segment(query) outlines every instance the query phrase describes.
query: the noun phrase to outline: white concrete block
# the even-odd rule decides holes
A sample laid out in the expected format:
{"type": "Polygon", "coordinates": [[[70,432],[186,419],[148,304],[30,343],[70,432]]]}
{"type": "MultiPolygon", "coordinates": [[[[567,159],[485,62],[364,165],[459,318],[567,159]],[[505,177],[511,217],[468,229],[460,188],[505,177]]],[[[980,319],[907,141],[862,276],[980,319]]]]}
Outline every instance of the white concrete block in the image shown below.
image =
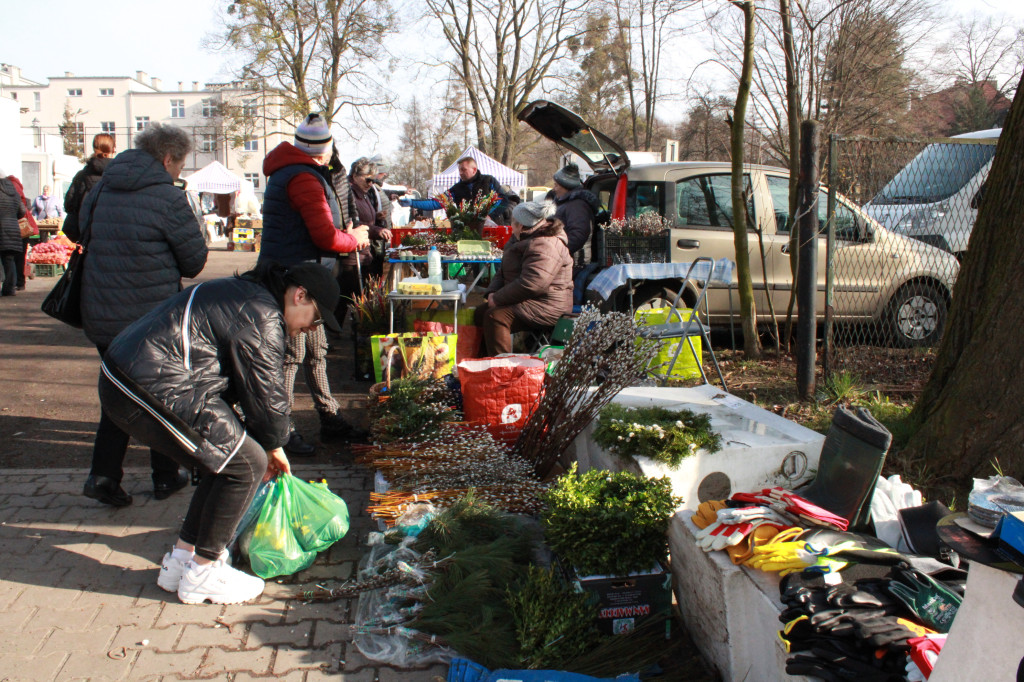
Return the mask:
{"type": "Polygon", "coordinates": [[[723,437],[723,449],[715,453],[700,451],[684,460],[676,470],[645,457],[630,461],[611,454],[593,442],[592,435],[596,424],[592,424],[578,437],[574,447],[581,472],[591,468],[632,471],[654,477],[668,476],[672,481],[675,494],[683,496],[685,508],[695,509],[701,500],[726,498],[733,492],[754,491],[777,485],[791,489],[811,478],[816,470],[824,436],[709,385],[694,388],[636,387],[623,390],[613,402],[633,407],[656,405],[710,414],[712,428],[723,437]],[[703,497],[697,492],[706,478],[717,472],[726,476],[727,488],[713,485],[714,477],[706,483],[703,497]]]}

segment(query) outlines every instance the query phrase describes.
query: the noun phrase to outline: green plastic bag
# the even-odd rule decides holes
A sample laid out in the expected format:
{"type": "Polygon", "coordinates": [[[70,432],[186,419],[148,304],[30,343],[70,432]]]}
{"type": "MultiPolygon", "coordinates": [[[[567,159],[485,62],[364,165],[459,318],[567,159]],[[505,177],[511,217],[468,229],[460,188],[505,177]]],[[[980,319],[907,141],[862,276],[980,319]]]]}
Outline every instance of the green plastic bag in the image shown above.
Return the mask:
{"type": "Polygon", "coordinates": [[[300,546],[307,551],[323,551],[345,536],[349,528],[349,517],[346,502],[330,491],[325,481],[308,483],[291,475],[284,475],[283,485],[290,487],[291,517],[292,528],[300,546]]]}
{"type": "Polygon", "coordinates": [[[287,482],[288,475],[280,475],[271,482],[271,488],[255,525],[249,547],[250,566],[259,577],[266,579],[281,575],[291,575],[310,566],[316,558],[317,551],[307,551],[301,546],[293,528],[291,517],[292,501],[292,487],[287,482]]]}

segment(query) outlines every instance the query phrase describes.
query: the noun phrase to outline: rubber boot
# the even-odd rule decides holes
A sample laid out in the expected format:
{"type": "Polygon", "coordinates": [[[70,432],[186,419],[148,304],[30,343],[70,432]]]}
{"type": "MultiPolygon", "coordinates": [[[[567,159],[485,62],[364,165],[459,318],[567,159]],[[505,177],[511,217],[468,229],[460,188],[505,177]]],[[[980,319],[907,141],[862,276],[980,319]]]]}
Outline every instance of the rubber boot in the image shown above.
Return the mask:
{"type": "Polygon", "coordinates": [[[850,529],[864,527],[869,520],[871,499],[892,439],[891,433],[864,408],[857,408],[856,414],[845,407],[838,407],[822,448],[817,474],[812,482],[795,492],[806,499],[850,521],[850,529]]]}

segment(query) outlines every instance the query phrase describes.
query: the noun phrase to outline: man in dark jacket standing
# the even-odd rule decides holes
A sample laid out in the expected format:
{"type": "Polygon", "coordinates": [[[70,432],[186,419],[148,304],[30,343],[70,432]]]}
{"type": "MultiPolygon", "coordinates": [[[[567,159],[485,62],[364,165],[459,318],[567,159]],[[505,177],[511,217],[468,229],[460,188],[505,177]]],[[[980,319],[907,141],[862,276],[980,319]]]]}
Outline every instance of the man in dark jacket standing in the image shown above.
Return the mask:
{"type": "Polygon", "coordinates": [[[593,233],[595,216],[600,207],[599,199],[591,192],[583,188],[577,164],[569,163],[553,175],[554,185],[553,190],[556,209],[555,217],[563,223],[568,242],[569,251],[578,262],[585,260],[584,250],[593,233]]]}
{"type": "MultiPolygon", "coordinates": [[[[259,263],[271,261],[287,267],[302,262],[314,262],[333,272],[337,255],[358,250],[369,244],[366,229],[343,230],[343,212],[333,185],[328,164],[332,156],[333,139],[327,122],[318,114],[309,114],[297,128],[293,142],[283,142],[268,154],[262,167],[268,179],[263,208],[264,225],[259,263]]],[[[322,438],[340,437],[352,434],[353,428],[339,413],[340,406],[332,396],[326,372],[327,338],[322,326],[289,338],[285,358],[285,380],[290,405],[294,398],[294,382],[298,367],[302,365],[320,420],[322,438]]],[[[316,450],[292,428],[285,449],[292,456],[309,456],[316,450]]]]}
{"type": "MultiPolygon", "coordinates": [[[[192,145],[191,137],[181,128],[152,124],[135,138],[135,148],[123,152],[110,163],[99,182],[81,204],[80,225],[89,230],[88,259],[83,274],[81,306],[85,333],[103,355],[118,333],[181,290],[181,278],[198,276],[205,265],[208,253],[201,229],[183,191],[174,185],[182,170],[192,145]]],[[[127,506],[133,498],[120,487],[129,436],[103,413],[97,431],[91,470],[83,491],[85,495],[113,506],[127,506]]],[[[151,449],[155,498],[162,500],[186,484],[189,476],[171,459],[151,449]]]]}

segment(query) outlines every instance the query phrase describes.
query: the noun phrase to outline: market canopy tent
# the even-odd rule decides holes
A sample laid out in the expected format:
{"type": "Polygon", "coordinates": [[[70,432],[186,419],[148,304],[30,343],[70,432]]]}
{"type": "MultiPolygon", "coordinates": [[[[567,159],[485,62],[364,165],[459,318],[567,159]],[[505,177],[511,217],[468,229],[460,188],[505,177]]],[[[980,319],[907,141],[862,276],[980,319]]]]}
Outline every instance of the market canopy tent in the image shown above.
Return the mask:
{"type": "Polygon", "coordinates": [[[219,194],[230,194],[240,190],[248,190],[251,194],[254,190],[251,182],[238,177],[219,162],[214,161],[186,178],[187,189],[194,192],[207,192],[219,194]]]}
{"type": "MultiPolygon", "coordinates": [[[[509,186],[512,190],[517,192],[526,187],[526,176],[502,164],[471,145],[458,158],[472,157],[476,162],[479,172],[495,177],[499,184],[509,186]]],[[[459,181],[457,161],[446,169],[432,178],[430,190],[430,195],[434,196],[446,191],[459,181]]]]}

